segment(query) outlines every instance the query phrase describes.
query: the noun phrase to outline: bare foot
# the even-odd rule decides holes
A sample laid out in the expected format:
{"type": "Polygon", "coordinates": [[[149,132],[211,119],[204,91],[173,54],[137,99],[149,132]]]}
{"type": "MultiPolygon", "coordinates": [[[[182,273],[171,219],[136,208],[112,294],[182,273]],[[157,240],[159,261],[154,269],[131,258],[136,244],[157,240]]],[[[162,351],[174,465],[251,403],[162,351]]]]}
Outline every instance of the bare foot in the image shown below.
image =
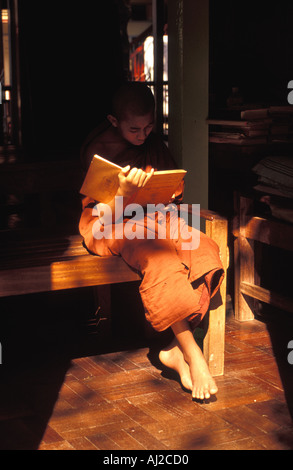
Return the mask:
{"type": "Polygon", "coordinates": [[[175,338],[170,345],[166,348],[160,351],[159,358],[164,365],[174,370],[179,374],[182,385],[188,390],[192,390],[192,383],[190,371],[188,364],[185,361],[181,350],[175,338]]]}
{"type": "Polygon", "coordinates": [[[193,385],[192,392],[192,397],[196,399],[209,399],[211,395],[217,394],[218,390],[216,383],[211,375],[208,367],[204,357],[200,349],[199,349],[189,363],[189,367],[192,381],[193,385]]]}
{"type": "Polygon", "coordinates": [[[161,361],[164,365],[173,369],[179,374],[182,385],[187,389],[192,391],[192,398],[199,399],[208,399],[212,395],[217,393],[218,389],[214,380],[211,375],[206,362],[200,348],[196,345],[192,356],[188,362],[185,361],[183,353],[176,339],[176,337],[167,349],[166,348],[160,352],[159,357],[161,361]]]}

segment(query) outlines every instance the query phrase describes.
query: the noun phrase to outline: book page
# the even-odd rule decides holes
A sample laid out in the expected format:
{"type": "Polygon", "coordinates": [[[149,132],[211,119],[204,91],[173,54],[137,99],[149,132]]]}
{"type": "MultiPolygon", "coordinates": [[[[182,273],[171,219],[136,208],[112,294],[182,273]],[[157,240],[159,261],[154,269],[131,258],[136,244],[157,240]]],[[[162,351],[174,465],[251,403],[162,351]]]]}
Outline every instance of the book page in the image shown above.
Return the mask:
{"type": "Polygon", "coordinates": [[[168,204],[179,185],[186,174],[186,170],[170,170],[166,171],[159,171],[155,172],[151,178],[144,187],[139,189],[131,201],[142,206],[146,206],[148,204],[160,204],[158,203],[168,204]]]}
{"type": "Polygon", "coordinates": [[[80,191],[80,193],[90,197],[99,202],[108,203],[114,198],[119,186],[119,182],[118,175],[122,168],[106,160],[99,156],[95,155],[92,160],[80,191]]]}
{"type": "MultiPolygon", "coordinates": [[[[119,180],[118,175],[122,168],[119,166],[95,154],[93,158],[80,191],[80,193],[92,198],[98,202],[107,203],[111,201],[115,196],[119,186],[119,180]]],[[[163,171],[155,171],[153,175],[144,187],[139,189],[134,195],[129,203],[135,203],[144,206],[148,204],[158,204],[160,203],[167,204],[183,179],[186,173],[186,170],[167,170],[163,171]]]]}

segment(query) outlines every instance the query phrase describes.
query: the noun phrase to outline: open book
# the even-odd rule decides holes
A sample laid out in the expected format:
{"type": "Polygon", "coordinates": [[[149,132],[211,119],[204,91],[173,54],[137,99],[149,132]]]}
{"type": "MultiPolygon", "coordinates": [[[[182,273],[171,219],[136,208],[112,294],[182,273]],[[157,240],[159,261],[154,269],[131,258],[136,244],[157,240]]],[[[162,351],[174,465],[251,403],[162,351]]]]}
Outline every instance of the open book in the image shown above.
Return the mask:
{"type": "MultiPolygon", "coordinates": [[[[80,193],[93,199],[98,202],[107,203],[111,201],[115,196],[119,186],[118,174],[123,168],[97,155],[94,155],[81,188],[80,193]]],[[[145,206],[148,204],[157,204],[161,203],[166,204],[170,201],[172,197],[187,172],[182,170],[177,170],[155,171],[150,179],[143,188],[139,188],[130,202],[145,206]]]]}

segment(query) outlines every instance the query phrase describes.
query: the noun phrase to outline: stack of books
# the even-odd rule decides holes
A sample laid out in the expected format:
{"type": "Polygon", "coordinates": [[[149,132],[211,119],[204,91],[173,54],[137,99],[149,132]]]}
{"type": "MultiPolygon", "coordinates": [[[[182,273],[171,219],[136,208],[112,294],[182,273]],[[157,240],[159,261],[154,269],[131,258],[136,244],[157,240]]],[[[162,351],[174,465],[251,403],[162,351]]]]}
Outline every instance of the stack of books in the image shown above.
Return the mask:
{"type": "Polygon", "coordinates": [[[246,109],[239,111],[238,119],[208,119],[209,129],[209,141],[213,143],[223,143],[243,146],[262,145],[274,142],[293,142],[293,106],[272,106],[252,109],[246,109]]]}

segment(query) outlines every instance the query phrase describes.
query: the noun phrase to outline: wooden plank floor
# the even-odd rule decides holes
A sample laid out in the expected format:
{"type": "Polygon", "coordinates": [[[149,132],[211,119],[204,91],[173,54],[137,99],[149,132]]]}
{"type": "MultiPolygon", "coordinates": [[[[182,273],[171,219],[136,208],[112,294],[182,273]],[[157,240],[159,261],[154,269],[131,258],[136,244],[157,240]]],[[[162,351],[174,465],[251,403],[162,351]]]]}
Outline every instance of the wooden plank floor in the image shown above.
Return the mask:
{"type": "Polygon", "coordinates": [[[226,334],[225,375],[216,379],[219,389],[216,399],[206,403],[192,401],[190,394],[183,390],[175,377],[158,368],[151,356],[149,347],[76,358],[60,357],[56,354],[31,364],[22,364],[15,368],[13,374],[3,371],[0,390],[0,449],[79,450],[238,450],[282,450],[293,449],[292,403],[293,399],[292,386],[293,366],[288,363],[288,338],[293,340],[293,328],[272,326],[256,320],[246,323],[238,323],[231,317],[227,321],[226,334]]]}

